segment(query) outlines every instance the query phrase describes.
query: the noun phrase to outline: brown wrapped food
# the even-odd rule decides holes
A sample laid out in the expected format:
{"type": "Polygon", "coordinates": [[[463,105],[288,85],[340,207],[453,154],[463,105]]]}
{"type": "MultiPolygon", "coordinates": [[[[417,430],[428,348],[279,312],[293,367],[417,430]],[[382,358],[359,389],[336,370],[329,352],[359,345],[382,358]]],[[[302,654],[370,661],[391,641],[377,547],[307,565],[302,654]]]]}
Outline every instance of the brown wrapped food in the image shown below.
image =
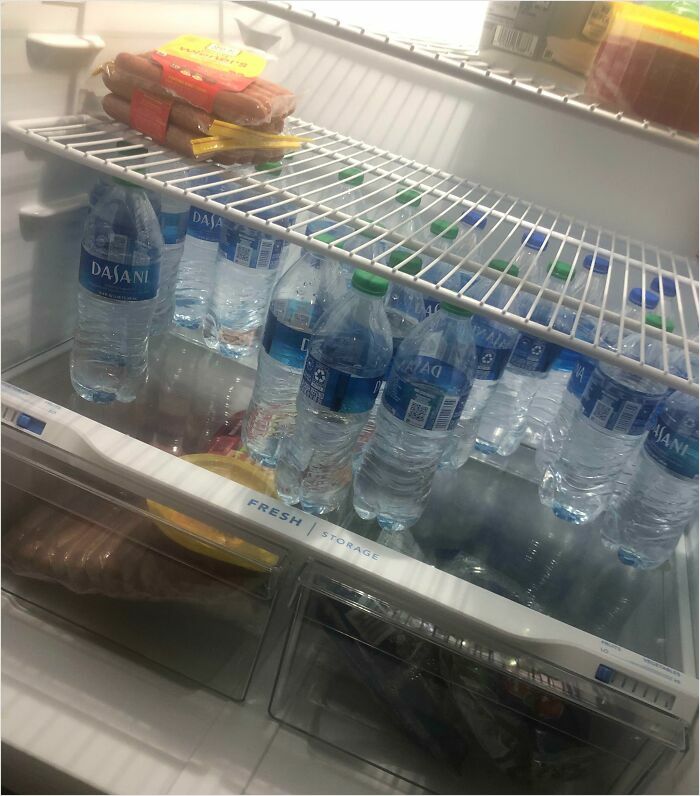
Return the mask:
{"type": "MultiPolygon", "coordinates": [[[[270,123],[274,118],[285,117],[295,110],[295,95],[290,91],[276,84],[258,77],[242,91],[219,90],[214,97],[212,112],[215,117],[224,121],[251,127],[270,123]]],[[[162,67],[150,59],[150,53],[141,56],[129,53],[119,53],[115,59],[115,68],[138,78],[153,87],[161,87],[162,67]]]]}
{"type": "Polygon", "coordinates": [[[205,602],[231,599],[231,587],[250,583],[257,577],[254,573],[188,552],[170,541],[147,520],[127,512],[123,516],[119,532],[103,528],[72,513],[41,504],[9,529],[3,538],[3,562],[18,575],[57,583],[78,594],[98,594],[114,598],[151,601],[170,600],[205,602]]]}
{"type": "MultiPolygon", "coordinates": [[[[258,163],[279,159],[285,152],[278,149],[261,149],[234,150],[230,152],[217,152],[212,157],[218,162],[224,165],[258,163]]],[[[195,158],[192,146],[192,139],[198,136],[170,121],[168,121],[163,144],[179,154],[189,158],[195,158]]],[[[105,112],[112,118],[127,125],[132,126],[131,113],[131,106],[128,100],[113,94],[107,94],[102,101],[102,105],[105,112]]]]}
{"type": "MultiPolygon", "coordinates": [[[[110,92],[130,102],[135,90],[149,91],[155,95],[169,98],[173,100],[170,112],[170,119],[173,124],[186,131],[196,134],[206,135],[214,119],[214,115],[192,105],[184,100],[174,99],[163,89],[158,85],[145,80],[136,75],[129,73],[117,68],[111,62],[101,67],[103,82],[110,92]]],[[[272,133],[281,133],[284,127],[284,117],[276,116],[271,121],[255,127],[256,131],[272,133]]]]}

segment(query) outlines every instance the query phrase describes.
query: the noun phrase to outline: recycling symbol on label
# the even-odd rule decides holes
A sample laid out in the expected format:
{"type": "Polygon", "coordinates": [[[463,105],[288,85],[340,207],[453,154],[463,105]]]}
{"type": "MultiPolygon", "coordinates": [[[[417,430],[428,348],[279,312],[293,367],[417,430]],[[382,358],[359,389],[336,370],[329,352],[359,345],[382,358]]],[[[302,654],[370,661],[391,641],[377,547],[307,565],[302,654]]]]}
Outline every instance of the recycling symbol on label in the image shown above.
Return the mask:
{"type": "Polygon", "coordinates": [[[313,381],[321,385],[325,384],[326,378],[326,371],[320,368],[317,368],[313,375],[313,381]]]}
{"type": "Polygon", "coordinates": [[[481,361],[482,365],[486,366],[490,366],[494,361],[495,357],[492,352],[487,352],[482,356],[481,361]]]}

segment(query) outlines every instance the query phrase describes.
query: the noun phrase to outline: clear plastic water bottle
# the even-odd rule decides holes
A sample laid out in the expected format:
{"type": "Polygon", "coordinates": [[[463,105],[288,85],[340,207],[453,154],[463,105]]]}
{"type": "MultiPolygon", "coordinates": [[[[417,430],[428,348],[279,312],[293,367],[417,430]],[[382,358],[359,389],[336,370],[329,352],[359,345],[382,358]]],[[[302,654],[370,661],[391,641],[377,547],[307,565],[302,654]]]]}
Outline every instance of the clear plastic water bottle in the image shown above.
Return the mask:
{"type": "MultiPolygon", "coordinates": [[[[430,244],[435,247],[446,251],[452,247],[456,240],[459,233],[459,226],[445,219],[439,219],[431,223],[430,230],[430,244]]],[[[432,284],[436,284],[454,269],[455,265],[445,262],[437,261],[423,277],[432,284]]],[[[451,290],[458,291],[468,282],[472,275],[464,270],[456,273],[440,286],[451,290]]],[[[439,309],[440,300],[431,296],[424,296],[426,315],[431,315],[439,309]]],[[[455,256],[459,256],[456,247],[451,251],[455,256]]]]}
{"type": "MultiPolygon", "coordinates": [[[[393,359],[400,345],[411,330],[426,317],[424,296],[415,290],[402,284],[391,282],[385,300],[386,311],[392,333],[393,359]]],[[[363,452],[376,427],[376,418],[386,382],[382,382],[379,394],[356,444],[354,454],[354,467],[358,466],[363,452]]],[[[391,253],[388,265],[393,268],[400,266],[400,271],[415,276],[422,269],[422,260],[407,250],[399,249],[391,253]]]]}
{"type": "Polygon", "coordinates": [[[454,431],[471,388],[476,368],[476,355],[471,326],[471,311],[443,301],[440,311],[427,318],[409,334],[399,348],[391,370],[377,418],[377,428],[368,445],[354,481],[354,509],[363,520],[376,517],[381,528],[397,531],[409,528],[420,518],[428,499],[436,471],[450,436],[454,431]]]}
{"type": "MultiPolygon", "coordinates": [[[[325,257],[310,251],[303,251],[300,257],[277,282],[270,301],[258,359],[258,366],[253,394],[243,427],[242,438],[251,456],[265,466],[276,467],[280,441],[293,431],[296,414],[296,404],[304,364],[312,331],[327,308],[345,292],[337,264],[330,253],[325,257]]],[[[316,239],[330,246],[335,238],[330,234],[319,234],[316,239]]]]}
{"type": "MultiPolygon", "coordinates": [[[[248,227],[241,223],[224,219],[213,281],[203,325],[203,335],[205,343],[223,355],[238,359],[253,354],[257,349],[270,295],[276,279],[276,272],[287,242],[268,233],[248,227]]],[[[254,212],[257,219],[270,220],[290,210],[284,218],[277,219],[275,223],[287,227],[295,222],[292,202],[279,204],[280,200],[256,190],[246,194],[246,201],[236,206],[244,212],[254,212]]],[[[279,163],[268,163],[255,166],[269,174],[282,173],[279,163]]]]}
{"type": "Polygon", "coordinates": [[[147,377],[148,339],[157,296],[163,239],[154,210],[144,191],[128,182],[113,177],[112,186],[102,193],[86,221],[83,237],[79,270],[78,315],[71,358],[71,381],[76,392],[84,399],[95,402],[132,401],[147,377]]]}
{"type": "MultiPolygon", "coordinates": [[[[560,349],[557,344],[543,340],[530,333],[520,332],[516,340],[511,355],[502,377],[481,417],[475,447],[483,453],[509,456],[517,449],[525,435],[529,408],[541,379],[545,378],[560,349]]],[[[569,263],[558,262],[551,264],[551,289],[556,290],[557,284],[566,281],[571,268],[569,263]]],[[[552,302],[541,299],[532,316],[533,321],[545,325],[549,323],[554,307],[552,302]]],[[[532,297],[522,296],[516,310],[523,317],[531,307],[532,297]]],[[[568,313],[560,313],[554,327],[561,330],[572,321],[568,313]]],[[[544,283],[544,275],[538,274],[535,278],[544,283]]]]}
{"type": "Polygon", "coordinates": [[[325,199],[326,203],[351,216],[365,216],[367,208],[363,190],[364,172],[358,167],[347,167],[336,174],[336,183],[329,188],[325,199]]]}
{"type": "MultiPolygon", "coordinates": [[[[540,499],[559,518],[575,524],[590,522],[606,509],[614,490],[616,481],[627,460],[634,456],[644,440],[644,435],[654,423],[658,407],[667,394],[667,387],[654,378],[642,376],[604,362],[598,362],[589,379],[558,455],[545,470],[540,487],[540,499]]],[[[644,361],[653,366],[661,366],[661,342],[650,335],[645,335],[644,361]]],[[[640,361],[642,343],[639,331],[625,335],[620,353],[640,361]]],[[[661,329],[661,317],[651,313],[646,316],[646,325],[661,329]]],[[[671,331],[673,326],[669,320],[666,330],[671,331]]]]}
{"type": "Polygon", "coordinates": [[[171,324],[175,311],[175,289],[180,261],[184,250],[184,242],[189,220],[190,210],[189,204],[180,199],[164,194],[160,197],[160,210],[158,216],[164,244],[161,266],[159,288],[152,328],[152,334],[159,334],[165,331],[171,324]]]}
{"type": "MultiPolygon", "coordinates": [[[[541,477],[546,469],[557,457],[568,434],[572,421],[590,377],[595,369],[597,360],[584,355],[579,355],[572,370],[557,414],[545,429],[545,433],[536,453],[536,466],[541,477]]],[[[642,292],[641,288],[634,288],[629,292],[625,317],[639,320],[645,315],[647,310],[653,310],[658,304],[659,296],[651,291],[642,292]]],[[[597,323],[592,317],[583,315],[575,332],[578,338],[590,342],[594,341],[597,323]]],[[[600,344],[612,349],[616,347],[618,330],[616,326],[605,324],[600,339],[600,344]]],[[[602,303],[602,291],[604,287],[604,278],[595,285],[595,300],[591,298],[591,303],[602,303]]],[[[621,474],[623,482],[630,479],[634,459],[630,458],[621,474]]]]}
{"type": "MultiPolygon", "coordinates": [[[[562,348],[545,379],[541,383],[533,400],[528,415],[528,442],[539,449],[549,426],[556,416],[561,406],[571,376],[581,355],[567,348],[562,348]]],[[[598,306],[602,305],[607,275],[609,268],[609,260],[606,256],[589,254],[584,257],[583,266],[586,272],[592,271],[586,295],[587,302],[598,306]]],[[[582,317],[577,326],[576,335],[579,339],[593,339],[595,334],[595,321],[587,315],[582,317]]],[[[584,287],[588,277],[584,274],[582,284],[573,290],[573,295],[577,295],[584,287]]]]}
{"type": "Polygon", "coordinates": [[[284,439],[280,449],[276,473],[277,493],[289,505],[300,503],[302,508],[316,514],[324,514],[339,508],[346,498],[351,482],[353,448],[374,403],[392,355],[391,331],[383,300],[388,284],[386,280],[358,269],[354,274],[350,293],[331,305],[315,330],[310,343],[297,402],[297,416],[294,434],[284,439]]]}
{"type": "MultiPolygon", "coordinates": [[[[474,447],[481,416],[503,373],[518,336],[518,331],[505,324],[480,316],[475,316],[472,322],[472,329],[476,346],[477,364],[474,382],[455,432],[451,437],[443,455],[441,466],[458,469],[466,463],[474,447]]],[[[502,308],[513,293],[513,288],[503,282],[491,293],[486,303],[491,306],[502,308]]],[[[517,265],[509,266],[506,260],[491,260],[490,267],[498,271],[504,271],[508,268],[508,273],[517,277],[519,273],[517,265]]],[[[484,275],[474,291],[474,298],[482,298],[493,283],[493,279],[487,279],[484,275]]]]}
{"type": "MultiPolygon", "coordinates": [[[[420,212],[421,196],[419,192],[413,189],[407,189],[398,187],[394,197],[394,208],[390,214],[380,222],[382,226],[405,238],[417,239],[417,230],[421,225],[417,217],[420,212]]],[[[381,208],[381,214],[387,213],[387,209],[381,208]]]]}
{"type": "Polygon", "coordinates": [[[487,227],[487,218],[484,212],[475,209],[464,214],[460,220],[461,231],[459,245],[461,255],[466,255],[473,249],[472,253],[469,256],[470,260],[480,263],[484,262],[486,258],[482,248],[482,240],[487,227]]]}
{"type": "MultiPolygon", "coordinates": [[[[173,319],[177,325],[190,329],[197,329],[201,327],[210,292],[223,224],[223,216],[208,210],[191,205],[185,240],[175,285],[175,311],[173,319]]],[[[221,187],[213,186],[208,189],[198,189],[198,194],[205,196],[222,191],[221,187]]],[[[196,182],[198,186],[221,180],[223,176],[217,174],[196,182]]],[[[192,171],[197,175],[201,167],[192,171]]]]}
{"type": "Polygon", "coordinates": [[[660,284],[659,277],[654,277],[651,282],[650,286],[652,291],[659,295],[663,290],[664,304],[664,312],[666,320],[671,320],[677,329],[679,325],[678,310],[676,297],[677,293],[675,279],[671,277],[663,276],[660,284]]]}
{"type": "Polygon", "coordinates": [[[617,546],[619,560],[624,564],[645,569],[657,567],[669,559],[689,521],[697,515],[698,495],[698,399],[680,392],[674,392],[662,405],[654,427],[646,437],[634,476],[626,492],[612,509],[603,516],[601,535],[606,546],[617,546]]]}

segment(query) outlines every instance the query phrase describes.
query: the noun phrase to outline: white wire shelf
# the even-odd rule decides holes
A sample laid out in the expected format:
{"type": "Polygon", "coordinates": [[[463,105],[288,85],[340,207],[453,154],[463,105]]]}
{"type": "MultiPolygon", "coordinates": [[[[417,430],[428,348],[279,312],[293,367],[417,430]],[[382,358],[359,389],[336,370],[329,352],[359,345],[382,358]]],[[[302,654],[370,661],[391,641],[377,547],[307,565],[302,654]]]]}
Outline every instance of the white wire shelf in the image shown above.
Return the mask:
{"type": "Polygon", "coordinates": [[[577,92],[558,86],[555,81],[542,79],[487,63],[482,56],[438,41],[412,39],[370,30],[319,14],[282,0],[237,0],[238,4],[335,37],[427,68],[459,79],[545,105],[624,131],[654,139],[658,142],[689,151],[697,151],[698,138],[688,133],[625,113],[607,108],[585,96],[584,92],[577,92]]]}
{"type": "Polygon", "coordinates": [[[380,149],[295,118],[288,119],[288,130],[310,139],[281,176],[247,175],[238,168],[225,168],[212,163],[193,164],[123,125],[103,118],[81,115],[9,122],[8,131],[31,144],[94,169],[138,183],[150,189],[186,199],[191,204],[326,255],[331,247],[306,231],[309,221],[325,222],[337,238],[332,248],[336,259],[415,288],[439,300],[449,300],[480,314],[643,376],[655,377],[670,387],[697,395],[697,373],[691,365],[697,354],[699,291],[697,262],[626,237],[380,149]],[[535,228],[546,237],[546,258],[574,265],[566,281],[553,286],[551,274],[542,285],[536,281],[532,264],[517,277],[487,267],[493,258],[513,261],[523,249],[522,236],[535,228]],[[672,279],[677,289],[676,307],[662,294],[656,311],[665,320],[660,331],[628,316],[624,298],[632,287],[649,288],[654,277],[672,279]],[[432,222],[441,218],[453,224],[472,208],[483,212],[487,225],[480,247],[465,247],[463,235],[440,249],[429,231],[432,222]],[[627,332],[640,331],[643,343],[650,336],[660,341],[661,362],[638,361],[601,345],[601,334],[615,324],[619,342],[627,332]],[[414,237],[405,237],[389,219],[396,207],[396,187],[415,189],[421,200],[414,237]],[[586,255],[608,257],[610,264],[601,305],[587,301],[593,271],[581,267],[586,255]],[[386,264],[396,249],[412,249],[422,260],[422,269],[414,277],[386,264]],[[348,185],[336,180],[340,170],[355,167],[363,173],[362,199],[347,198],[348,185]],[[596,329],[592,343],[574,337],[582,315],[595,319],[596,329]],[[514,289],[503,310],[487,303],[492,291],[504,283],[514,289]],[[466,293],[482,274],[494,281],[481,300],[466,293]],[[269,201],[264,209],[248,209],[251,185],[269,201]],[[445,287],[448,279],[466,271],[474,276],[456,291],[445,287]],[[523,291],[535,297],[524,318],[514,310],[523,291]],[[567,332],[556,329],[566,309],[575,317],[567,332]],[[538,323],[548,300],[553,307],[547,323],[538,323]],[[673,334],[665,329],[665,321],[675,314],[677,326],[673,334]],[[371,254],[377,242],[386,249],[380,256],[371,254]],[[148,175],[138,170],[148,164],[148,175]]]}

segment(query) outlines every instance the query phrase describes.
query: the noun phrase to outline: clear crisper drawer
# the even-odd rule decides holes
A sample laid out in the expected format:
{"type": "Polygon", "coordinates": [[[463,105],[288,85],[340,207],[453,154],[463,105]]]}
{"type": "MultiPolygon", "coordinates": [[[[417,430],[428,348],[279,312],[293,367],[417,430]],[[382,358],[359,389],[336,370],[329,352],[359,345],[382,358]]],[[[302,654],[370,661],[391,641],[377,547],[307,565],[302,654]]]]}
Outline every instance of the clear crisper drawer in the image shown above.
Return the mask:
{"type": "Polygon", "coordinates": [[[509,648],[467,625],[459,638],[414,615],[374,589],[342,577],[327,568],[315,564],[304,571],[299,580],[294,621],[289,632],[271,704],[271,712],[278,720],[430,790],[442,793],[596,793],[629,791],[668,751],[684,741],[682,723],[606,691],[599,685],[509,648]]]}
{"type": "Polygon", "coordinates": [[[2,589],[18,598],[28,612],[49,612],[121,648],[233,699],[244,699],[286,566],[283,553],[248,535],[240,539],[235,529],[217,528],[161,504],[162,496],[131,493],[53,454],[14,431],[3,429],[2,489],[2,589]]]}

